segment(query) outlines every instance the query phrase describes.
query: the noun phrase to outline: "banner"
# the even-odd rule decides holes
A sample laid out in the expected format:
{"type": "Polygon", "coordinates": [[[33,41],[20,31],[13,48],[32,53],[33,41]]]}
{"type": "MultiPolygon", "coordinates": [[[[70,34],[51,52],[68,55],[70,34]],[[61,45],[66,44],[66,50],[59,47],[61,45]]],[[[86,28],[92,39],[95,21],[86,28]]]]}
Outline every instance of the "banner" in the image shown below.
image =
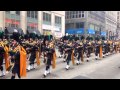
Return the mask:
{"type": "Polygon", "coordinates": [[[62,33],[60,32],[55,32],[55,37],[59,37],[58,38],[62,37],[62,33]]]}

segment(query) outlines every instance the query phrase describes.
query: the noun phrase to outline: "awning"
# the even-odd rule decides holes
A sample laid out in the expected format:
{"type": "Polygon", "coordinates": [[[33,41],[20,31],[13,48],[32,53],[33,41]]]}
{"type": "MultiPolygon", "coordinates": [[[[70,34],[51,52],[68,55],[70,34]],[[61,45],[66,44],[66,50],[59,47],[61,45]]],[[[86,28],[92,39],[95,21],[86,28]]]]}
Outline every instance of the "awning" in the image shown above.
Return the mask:
{"type": "Polygon", "coordinates": [[[35,29],[37,30],[32,30],[30,29],[26,31],[29,33],[34,33],[38,35],[41,35],[39,30],[35,29]]]}
{"type": "MultiPolygon", "coordinates": [[[[22,29],[20,28],[8,27],[7,28],[7,32],[8,34],[12,34],[14,31],[18,31],[20,34],[24,34],[22,29]]],[[[6,31],[5,30],[5,32],[6,32],[6,31]]]]}
{"type": "Polygon", "coordinates": [[[95,34],[95,30],[92,29],[88,29],[88,34],[95,34]]]}
{"type": "Polygon", "coordinates": [[[73,29],[69,29],[65,31],[66,33],[71,34],[75,34],[75,30],[73,29]]]}
{"type": "Polygon", "coordinates": [[[78,29],[76,29],[75,32],[75,34],[84,34],[84,29],[82,28],[78,29]]]}
{"type": "Polygon", "coordinates": [[[80,28],[78,29],[70,29],[66,30],[66,33],[71,34],[84,34],[84,28],[80,28]]]}
{"type": "Polygon", "coordinates": [[[106,32],[101,32],[102,37],[103,36],[106,36],[106,32]]]}

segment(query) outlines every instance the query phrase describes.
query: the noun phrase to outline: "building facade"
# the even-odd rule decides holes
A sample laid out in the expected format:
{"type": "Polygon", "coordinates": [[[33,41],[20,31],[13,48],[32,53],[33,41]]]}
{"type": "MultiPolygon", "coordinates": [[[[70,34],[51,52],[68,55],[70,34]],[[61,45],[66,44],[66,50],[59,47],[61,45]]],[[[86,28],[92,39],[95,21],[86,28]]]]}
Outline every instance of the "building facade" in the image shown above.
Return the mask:
{"type": "Polygon", "coordinates": [[[96,35],[102,35],[106,36],[105,27],[105,11],[66,11],[66,33],[75,34],[82,34],[86,36],[89,35],[95,36],[96,35]]]}
{"type": "Polygon", "coordinates": [[[120,11],[117,11],[117,28],[120,28],[120,11]]]}
{"type": "Polygon", "coordinates": [[[106,17],[105,23],[106,27],[105,25],[107,34],[108,39],[115,39],[117,34],[116,32],[117,28],[117,11],[106,11],[105,14],[105,19],[106,17]]]}
{"type": "Polygon", "coordinates": [[[0,11],[0,29],[4,30],[5,27],[11,27],[20,28],[22,29],[24,33],[27,33],[30,29],[30,31],[39,30],[41,34],[51,34],[57,37],[63,36],[65,33],[65,11],[0,11]]]}
{"type": "Polygon", "coordinates": [[[120,39],[120,11],[117,11],[117,39],[120,39]]]}

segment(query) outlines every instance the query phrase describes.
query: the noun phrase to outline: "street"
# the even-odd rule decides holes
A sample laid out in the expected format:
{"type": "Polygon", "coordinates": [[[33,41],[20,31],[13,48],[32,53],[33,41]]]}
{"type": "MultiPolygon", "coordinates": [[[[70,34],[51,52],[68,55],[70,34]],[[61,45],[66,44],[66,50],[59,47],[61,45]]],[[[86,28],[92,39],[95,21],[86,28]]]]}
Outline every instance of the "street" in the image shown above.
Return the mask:
{"type": "MultiPolygon", "coordinates": [[[[36,69],[29,72],[27,72],[27,77],[21,79],[120,79],[120,53],[116,53],[118,54],[114,54],[110,56],[108,56],[105,58],[100,60],[96,60],[94,59],[94,55],[91,56],[93,57],[91,57],[89,62],[86,62],[86,57],[85,60],[84,58],[85,62],[77,66],[78,65],[74,65],[74,67],[71,62],[71,66],[69,70],[67,72],[65,68],[66,64],[67,63],[64,63],[62,58],[58,59],[60,58],[57,59],[57,64],[55,69],[52,69],[52,71],[50,75],[49,75],[45,78],[43,78],[43,74],[45,69],[45,66],[42,62],[40,66],[38,66],[40,67],[36,66],[36,69]]],[[[10,73],[5,76],[6,77],[0,78],[3,79],[10,79],[11,75],[11,73],[10,73]]],[[[17,76],[16,78],[18,78],[17,76]]]]}

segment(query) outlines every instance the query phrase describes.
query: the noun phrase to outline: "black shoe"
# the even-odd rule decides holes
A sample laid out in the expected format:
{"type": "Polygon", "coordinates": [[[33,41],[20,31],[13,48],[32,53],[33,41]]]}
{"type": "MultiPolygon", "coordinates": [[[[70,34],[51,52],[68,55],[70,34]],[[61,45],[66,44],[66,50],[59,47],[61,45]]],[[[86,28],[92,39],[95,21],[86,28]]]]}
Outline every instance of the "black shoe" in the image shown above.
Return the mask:
{"type": "Polygon", "coordinates": [[[96,57],[95,60],[98,60],[96,57]]]}
{"type": "Polygon", "coordinates": [[[52,73],[47,73],[50,75],[52,73]]]}
{"type": "Polygon", "coordinates": [[[67,62],[65,61],[63,60],[63,62],[67,62]]]}
{"type": "Polygon", "coordinates": [[[80,63],[76,63],[76,65],[80,65],[80,63]]]}
{"type": "Polygon", "coordinates": [[[6,75],[1,75],[0,77],[4,77],[6,75]]]}
{"type": "Polygon", "coordinates": [[[86,61],[89,62],[89,60],[86,61]]]}
{"type": "Polygon", "coordinates": [[[77,62],[76,65],[79,65],[77,62]]]}
{"type": "Polygon", "coordinates": [[[67,70],[69,70],[69,68],[64,68],[67,70]]]}
{"type": "Polygon", "coordinates": [[[26,69],[28,73],[30,70],[26,69]]]}
{"type": "Polygon", "coordinates": [[[43,77],[46,78],[46,76],[47,75],[43,74],[43,77]]]}
{"type": "Polygon", "coordinates": [[[66,71],[70,70],[66,68],[66,71]]]}

